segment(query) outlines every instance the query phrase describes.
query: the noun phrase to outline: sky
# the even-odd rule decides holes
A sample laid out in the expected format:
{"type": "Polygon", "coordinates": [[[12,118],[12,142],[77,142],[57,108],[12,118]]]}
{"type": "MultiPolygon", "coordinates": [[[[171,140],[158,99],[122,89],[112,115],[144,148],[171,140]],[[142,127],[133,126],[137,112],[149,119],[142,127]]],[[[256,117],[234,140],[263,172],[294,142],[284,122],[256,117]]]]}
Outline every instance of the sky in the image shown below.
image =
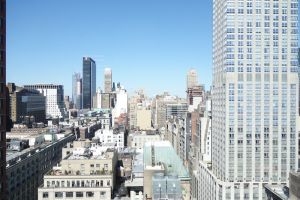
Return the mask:
{"type": "Polygon", "coordinates": [[[72,73],[77,72],[82,72],[82,56],[90,56],[96,61],[97,69],[97,87],[103,88],[103,72],[105,67],[113,68],[113,82],[121,82],[130,94],[139,89],[144,89],[148,95],[152,96],[167,91],[174,95],[185,96],[186,80],[187,71],[191,68],[198,70],[199,82],[209,89],[212,75],[212,0],[206,0],[62,0],[8,0],[7,5],[7,82],[13,82],[20,86],[25,84],[50,83],[64,85],[65,95],[71,95],[72,87],[72,73]]]}

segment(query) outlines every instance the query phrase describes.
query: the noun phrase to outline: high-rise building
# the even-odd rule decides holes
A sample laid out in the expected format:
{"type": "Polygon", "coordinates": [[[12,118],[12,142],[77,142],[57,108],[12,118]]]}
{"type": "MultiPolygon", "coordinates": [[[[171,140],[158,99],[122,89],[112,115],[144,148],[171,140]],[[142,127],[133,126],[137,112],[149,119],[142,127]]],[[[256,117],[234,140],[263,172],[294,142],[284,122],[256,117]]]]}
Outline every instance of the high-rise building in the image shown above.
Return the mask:
{"type": "Polygon", "coordinates": [[[96,64],[94,60],[92,58],[88,57],[83,57],[83,64],[82,83],[82,108],[85,109],[90,109],[94,106],[93,101],[96,94],[96,64]]]}
{"type": "Polygon", "coordinates": [[[16,87],[14,83],[8,83],[9,92],[10,98],[10,110],[9,114],[12,121],[12,122],[17,124],[26,121],[27,118],[31,118],[34,122],[40,123],[38,122],[42,122],[44,123],[46,119],[46,97],[42,95],[39,91],[32,90],[28,90],[21,87],[16,87]]]}
{"type": "Polygon", "coordinates": [[[38,91],[46,97],[46,118],[64,118],[66,115],[66,110],[64,100],[64,90],[63,85],[45,84],[37,84],[35,85],[24,85],[24,88],[30,90],[36,90],[38,91]]]}
{"type": "Polygon", "coordinates": [[[105,68],[104,71],[104,92],[106,93],[110,93],[112,90],[112,72],[111,68],[105,68]]]}
{"type": "Polygon", "coordinates": [[[298,135],[296,123],[298,119],[298,89],[299,85],[297,52],[298,42],[298,0],[287,0],[283,1],[271,0],[250,1],[246,0],[233,1],[229,0],[213,0],[213,77],[212,100],[212,170],[203,166],[200,175],[206,182],[201,182],[199,191],[201,195],[200,199],[266,199],[263,185],[267,183],[272,184],[287,184],[289,172],[298,170],[298,161],[297,157],[298,149],[298,135]]]}
{"type": "Polygon", "coordinates": [[[75,108],[77,109],[81,109],[82,107],[82,81],[80,73],[74,73],[73,75],[72,92],[72,100],[75,108]]]}
{"type": "Polygon", "coordinates": [[[7,115],[6,100],[6,0],[0,0],[0,195],[1,199],[6,199],[6,165],[6,119],[7,115]]]}
{"type": "Polygon", "coordinates": [[[190,69],[187,74],[187,88],[191,88],[198,85],[198,75],[196,70],[194,69],[190,69]]]}

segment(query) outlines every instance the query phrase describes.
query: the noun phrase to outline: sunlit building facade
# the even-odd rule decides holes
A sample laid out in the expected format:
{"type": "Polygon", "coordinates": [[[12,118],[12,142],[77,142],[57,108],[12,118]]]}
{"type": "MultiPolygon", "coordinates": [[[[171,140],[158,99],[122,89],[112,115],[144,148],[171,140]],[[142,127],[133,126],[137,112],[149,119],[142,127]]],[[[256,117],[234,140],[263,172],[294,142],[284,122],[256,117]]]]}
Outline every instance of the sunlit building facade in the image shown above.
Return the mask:
{"type": "Polygon", "coordinates": [[[213,0],[213,76],[212,105],[212,170],[204,167],[200,174],[202,180],[200,184],[202,199],[266,199],[263,185],[267,183],[287,184],[289,172],[298,170],[298,162],[297,158],[298,148],[297,143],[298,139],[296,122],[298,117],[298,89],[299,85],[297,52],[298,42],[298,0],[258,0],[254,1],[242,0],[213,0]]]}

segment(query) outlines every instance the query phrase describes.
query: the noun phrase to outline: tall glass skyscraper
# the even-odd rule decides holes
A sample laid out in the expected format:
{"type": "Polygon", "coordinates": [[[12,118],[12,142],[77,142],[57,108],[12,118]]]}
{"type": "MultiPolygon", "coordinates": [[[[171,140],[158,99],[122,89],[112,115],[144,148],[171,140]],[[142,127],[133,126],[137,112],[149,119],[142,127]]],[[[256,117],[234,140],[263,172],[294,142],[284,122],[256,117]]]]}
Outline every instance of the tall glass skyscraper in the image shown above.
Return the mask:
{"type": "Polygon", "coordinates": [[[298,98],[299,88],[297,52],[298,42],[298,0],[213,0],[213,71],[212,110],[212,158],[211,169],[201,165],[200,175],[202,180],[200,187],[201,199],[266,199],[263,187],[265,183],[285,184],[288,180],[289,171],[295,171],[298,169],[297,150],[298,132],[296,124],[298,116],[298,98]]]}
{"type": "Polygon", "coordinates": [[[6,200],[6,165],[6,128],[7,106],[6,96],[7,98],[6,89],[6,1],[4,0],[0,0],[0,199],[6,200]]]}
{"type": "Polygon", "coordinates": [[[82,108],[85,109],[91,109],[93,105],[93,101],[96,94],[96,65],[95,61],[91,58],[89,57],[83,57],[83,64],[82,83],[82,108]]]}
{"type": "Polygon", "coordinates": [[[80,109],[82,108],[82,83],[81,74],[79,73],[74,73],[72,77],[72,99],[75,108],[80,109]]]}

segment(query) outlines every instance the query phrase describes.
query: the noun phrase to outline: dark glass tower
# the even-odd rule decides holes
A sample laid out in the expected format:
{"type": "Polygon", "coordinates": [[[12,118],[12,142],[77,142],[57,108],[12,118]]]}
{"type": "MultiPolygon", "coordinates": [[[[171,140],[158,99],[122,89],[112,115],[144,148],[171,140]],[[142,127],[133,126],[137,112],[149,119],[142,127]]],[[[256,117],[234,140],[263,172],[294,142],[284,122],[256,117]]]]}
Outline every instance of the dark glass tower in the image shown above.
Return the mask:
{"type": "Polygon", "coordinates": [[[0,0],[0,199],[5,200],[6,198],[6,143],[6,122],[7,112],[6,103],[7,105],[6,98],[7,94],[6,93],[6,1],[4,0],[0,0]]]}
{"type": "Polygon", "coordinates": [[[94,60],[92,58],[88,57],[83,57],[83,64],[82,83],[82,108],[85,109],[91,109],[93,105],[93,100],[96,94],[96,64],[94,60]]]}

